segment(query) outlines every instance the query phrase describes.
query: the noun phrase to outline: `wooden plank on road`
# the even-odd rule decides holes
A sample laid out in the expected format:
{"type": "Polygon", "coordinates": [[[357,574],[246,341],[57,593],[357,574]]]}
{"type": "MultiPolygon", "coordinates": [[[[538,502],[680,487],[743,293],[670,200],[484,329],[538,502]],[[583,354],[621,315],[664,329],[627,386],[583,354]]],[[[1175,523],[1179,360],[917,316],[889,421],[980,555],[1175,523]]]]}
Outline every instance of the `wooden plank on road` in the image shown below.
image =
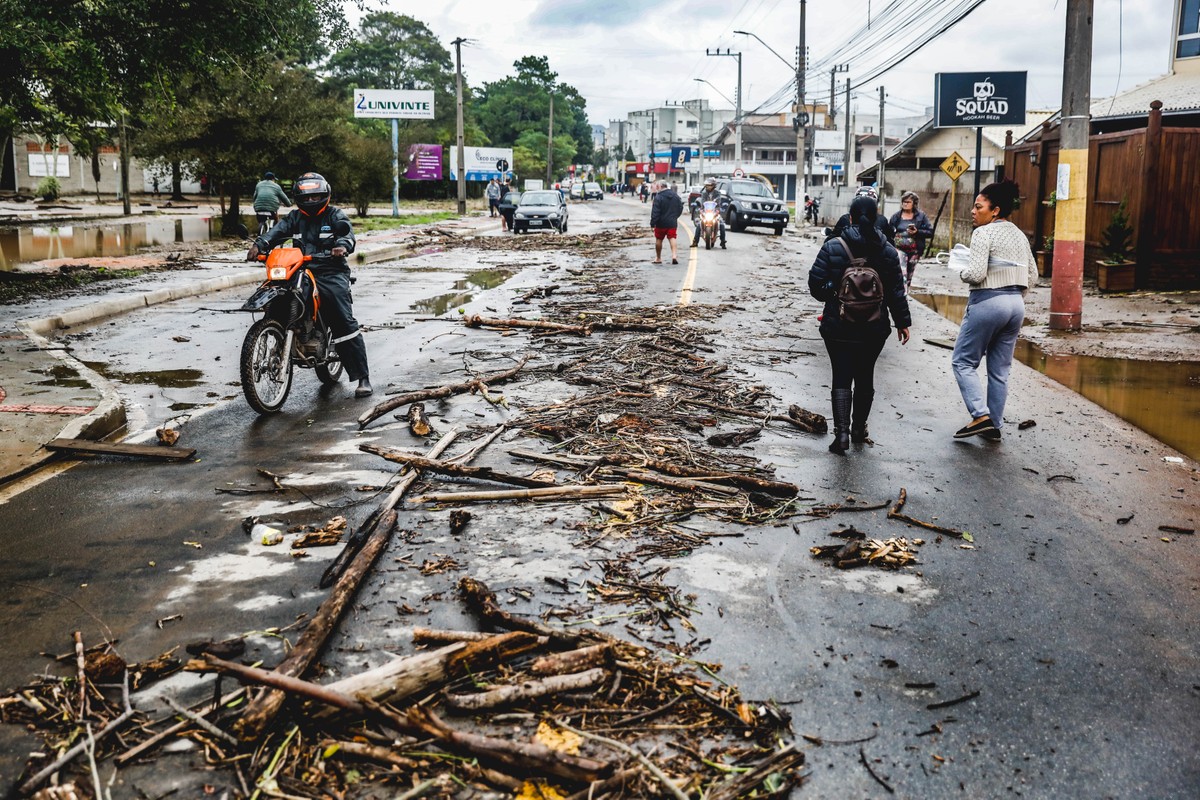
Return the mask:
{"type": "Polygon", "coordinates": [[[110,455],[172,461],[191,459],[197,451],[193,448],[168,447],[157,445],[145,445],[101,442],[81,439],[56,439],[43,445],[50,450],[77,455],[104,456],[110,455]]]}

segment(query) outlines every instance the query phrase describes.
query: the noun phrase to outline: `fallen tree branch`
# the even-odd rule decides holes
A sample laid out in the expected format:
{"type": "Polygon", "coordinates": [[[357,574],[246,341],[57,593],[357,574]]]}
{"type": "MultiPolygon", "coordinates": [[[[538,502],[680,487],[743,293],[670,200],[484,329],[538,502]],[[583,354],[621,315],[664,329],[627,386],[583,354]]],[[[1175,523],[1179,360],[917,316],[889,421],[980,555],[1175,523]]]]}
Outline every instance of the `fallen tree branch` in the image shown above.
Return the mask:
{"type": "Polygon", "coordinates": [[[573,727],[561,720],[556,720],[555,725],[583,737],[603,744],[635,758],[678,800],[690,800],[687,794],[682,791],[656,764],[638,750],[619,741],[573,727]]]}
{"type": "Polygon", "coordinates": [[[447,503],[504,500],[538,500],[577,499],[601,496],[609,496],[623,494],[627,491],[627,487],[620,485],[590,485],[586,486],[564,486],[549,488],[449,493],[438,493],[423,495],[413,499],[412,503],[447,503]]]}
{"type": "Polygon", "coordinates": [[[553,487],[557,485],[553,481],[510,474],[499,472],[489,467],[474,467],[424,457],[370,443],[363,443],[358,446],[361,451],[373,454],[395,463],[405,464],[413,468],[448,475],[490,481],[531,488],[553,487]]]}
{"type": "Polygon", "coordinates": [[[914,518],[900,512],[907,500],[907,493],[905,488],[901,488],[897,502],[889,510],[887,514],[888,519],[895,519],[910,525],[968,541],[974,541],[968,532],[948,528],[914,518]]]}
{"type": "MultiPolygon", "coordinates": [[[[558,646],[577,647],[585,640],[582,635],[571,634],[548,626],[536,620],[515,616],[501,609],[495,595],[485,583],[468,576],[460,579],[456,590],[469,609],[491,625],[512,631],[524,631],[547,637],[558,646]]],[[[598,637],[592,637],[593,642],[598,637]]]]}
{"type": "Polygon", "coordinates": [[[763,420],[768,422],[775,421],[786,422],[805,432],[813,432],[805,422],[787,415],[770,414],[740,409],[696,399],[685,399],[680,401],[683,404],[706,408],[731,415],[763,420]]]}
{"type": "Polygon", "coordinates": [[[484,376],[458,384],[452,384],[400,394],[383,401],[367,411],[358,418],[358,425],[360,430],[381,416],[405,404],[430,399],[438,399],[476,391],[480,384],[490,384],[504,381],[516,375],[524,366],[527,360],[523,360],[514,367],[509,370],[484,376]]]}
{"type": "Polygon", "coordinates": [[[468,327],[477,328],[483,326],[505,328],[523,328],[576,334],[582,336],[590,336],[593,328],[592,324],[580,325],[575,325],[517,318],[504,319],[486,318],[477,314],[465,318],[464,322],[468,327]]]}
{"type": "MultiPolygon", "coordinates": [[[[364,545],[344,574],[340,577],[287,657],[274,670],[282,676],[297,678],[304,673],[320,653],[362,581],[389,540],[396,525],[397,513],[393,510],[385,513],[364,545]]],[[[286,695],[279,689],[268,690],[252,700],[236,724],[237,734],[243,742],[256,741],[268,727],[283,704],[286,695]]]]}
{"type": "MultiPolygon", "coordinates": [[[[380,519],[386,512],[394,508],[401,497],[419,477],[419,472],[411,468],[398,482],[389,495],[348,539],[342,551],[323,573],[318,588],[328,588],[341,575],[372,532],[380,519]]],[[[436,458],[458,437],[458,428],[452,428],[427,453],[426,458],[436,458]]]]}
{"type": "Polygon", "coordinates": [[[411,726],[418,728],[445,746],[481,758],[495,761],[520,773],[526,773],[533,770],[582,783],[594,782],[612,773],[612,765],[606,762],[559,752],[540,744],[510,741],[456,730],[443,722],[429,710],[417,705],[407,710],[407,720],[411,726]]]}
{"type": "Polygon", "coordinates": [[[516,685],[505,685],[492,690],[477,693],[446,696],[446,703],[449,708],[458,711],[477,711],[494,708],[515,702],[535,699],[567,691],[574,691],[591,688],[604,682],[609,674],[607,670],[597,667],[583,672],[549,676],[541,679],[525,681],[516,685]]]}

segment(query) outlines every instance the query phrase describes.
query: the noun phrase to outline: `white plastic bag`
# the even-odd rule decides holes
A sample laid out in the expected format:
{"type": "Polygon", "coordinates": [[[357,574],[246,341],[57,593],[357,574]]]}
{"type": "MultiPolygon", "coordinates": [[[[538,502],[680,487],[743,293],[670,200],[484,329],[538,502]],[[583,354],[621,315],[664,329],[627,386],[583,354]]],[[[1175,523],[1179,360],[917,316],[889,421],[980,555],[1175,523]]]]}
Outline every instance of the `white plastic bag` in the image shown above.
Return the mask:
{"type": "Polygon", "coordinates": [[[970,247],[962,243],[957,243],[950,252],[942,251],[937,253],[935,257],[937,263],[950,269],[956,272],[966,268],[970,265],[970,247]]]}

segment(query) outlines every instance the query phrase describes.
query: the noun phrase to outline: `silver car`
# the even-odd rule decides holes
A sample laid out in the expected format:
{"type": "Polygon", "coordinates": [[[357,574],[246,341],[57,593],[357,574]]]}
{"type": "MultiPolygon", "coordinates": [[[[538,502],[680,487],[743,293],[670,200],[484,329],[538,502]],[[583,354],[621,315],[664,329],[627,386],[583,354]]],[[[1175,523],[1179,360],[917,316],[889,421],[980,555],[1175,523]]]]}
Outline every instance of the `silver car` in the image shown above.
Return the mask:
{"type": "Polygon", "coordinates": [[[515,234],[526,233],[532,230],[554,230],[564,234],[568,227],[568,207],[559,192],[555,190],[536,190],[523,193],[514,214],[513,229],[515,234]]]}

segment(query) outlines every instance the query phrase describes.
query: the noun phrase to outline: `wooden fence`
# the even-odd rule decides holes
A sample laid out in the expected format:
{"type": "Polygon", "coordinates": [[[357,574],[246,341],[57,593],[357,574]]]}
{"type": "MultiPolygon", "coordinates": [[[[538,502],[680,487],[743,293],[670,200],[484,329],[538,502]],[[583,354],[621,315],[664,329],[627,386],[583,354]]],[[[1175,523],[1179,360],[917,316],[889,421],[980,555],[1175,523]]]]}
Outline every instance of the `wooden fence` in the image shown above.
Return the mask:
{"type": "MultiPolygon", "coordinates": [[[[1126,202],[1134,233],[1138,288],[1163,290],[1200,288],[1200,204],[1195,196],[1200,185],[1200,128],[1163,128],[1160,103],[1154,102],[1145,128],[1090,136],[1085,275],[1096,274],[1102,235],[1122,201],[1126,202]]],[[[1045,249],[1046,239],[1054,231],[1055,212],[1052,197],[1056,181],[1059,148],[1058,129],[1045,126],[1040,139],[1006,149],[1006,173],[1021,186],[1021,205],[1010,218],[1031,238],[1035,250],[1045,249]]]]}

